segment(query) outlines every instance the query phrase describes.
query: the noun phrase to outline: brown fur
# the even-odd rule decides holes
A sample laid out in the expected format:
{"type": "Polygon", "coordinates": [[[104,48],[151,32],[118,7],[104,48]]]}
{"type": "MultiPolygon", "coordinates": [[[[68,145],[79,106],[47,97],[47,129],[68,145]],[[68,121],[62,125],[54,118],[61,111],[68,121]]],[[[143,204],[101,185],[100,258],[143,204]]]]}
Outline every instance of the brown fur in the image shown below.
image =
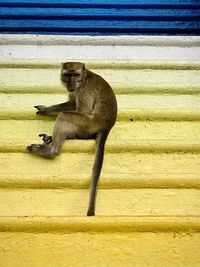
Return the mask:
{"type": "Polygon", "coordinates": [[[95,202],[97,186],[103,161],[104,147],[107,137],[116,120],[117,110],[117,105],[115,96],[109,84],[100,76],[86,69],[84,64],[79,62],[67,62],[62,64],[61,73],[61,80],[69,92],[69,102],[64,103],[48,107],[42,106],[34,106],[38,109],[37,114],[45,114],[58,113],[53,132],[52,137],[42,134],[44,143],[39,145],[33,144],[27,147],[29,151],[40,154],[45,157],[52,158],[60,154],[62,145],[67,138],[84,138],[86,139],[96,137],[97,144],[96,157],[93,169],[91,188],[90,202],[88,211],[88,215],[90,216],[95,214],[95,202]]]}

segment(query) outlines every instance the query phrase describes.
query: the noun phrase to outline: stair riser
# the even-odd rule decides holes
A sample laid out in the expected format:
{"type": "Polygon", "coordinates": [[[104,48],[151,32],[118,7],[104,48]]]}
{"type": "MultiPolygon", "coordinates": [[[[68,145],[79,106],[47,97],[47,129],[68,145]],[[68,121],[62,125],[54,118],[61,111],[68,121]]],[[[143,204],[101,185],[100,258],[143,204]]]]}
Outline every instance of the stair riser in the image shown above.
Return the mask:
{"type": "MultiPolygon", "coordinates": [[[[200,212],[200,191],[195,189],[112,189],[109,190],[99,189],[96,206],[96,215],[99,216],[198,216],[200,212]]],[[[89,193],[89,189],[76,190],[62,189],[25,189],[0,189],[0,204],[1,216],[86,216],[88,205],[89,193]]]]}
{"type": "MultiPolygon", "coordinates": [[[[105,174],[110,173],[114,174],[141,173],[172,173],[176,174],[181,173],[200,173],[199,153],[140,153],[136,154],[128,153],[115,153],[117,154],[107,153],[105,157],[102,172],[105,174]]],[[[35,174],[40,174],[63,175],[64,173],[71,174],[86,174],[90,176],[94,160],[94,153],[65,153],[53,160],[46,159],[29,153],[0,153],[0,173],[9,174],[19,173],[24,174],[30,173],[35,174]]]]}
{"type": "MultiPolygon", "coordinates": [[[[110,134],[108,138],[116,140],[125,139],[156,139],[185,139],[200,140],[200,121],[132,121],[126,122],[117,122],[110,134]]],[[[55,117],[54,120],[49,121],[45,120],[0,120],[1,129],[0,134],[0,140],[14,140],[12,139],[19,140],[24,139],[31,140],[38,140],[39,143],[42,140],[37,135],[41,133],[46,133],[51,135],[53,130],[55,117]]]]}
{"type": "Polygon", "coordinates": [[[19,233],[0,233],[1,244],[0,249],[1,267],[15,266],[16,267],[34,267],[38,266],[49,267],[77,266],[84,267],[84,266],[91,267],[97,266],[101,267],[120,266],[132,267],[133,265],[138,267],[143,266],[155,266],[159,267],[168,266],[199,266],[199,261],[200,233],[172,233],[110,233],[112,234],[104,233],[100,234],[90,233],[59,234],[19,233]]]}

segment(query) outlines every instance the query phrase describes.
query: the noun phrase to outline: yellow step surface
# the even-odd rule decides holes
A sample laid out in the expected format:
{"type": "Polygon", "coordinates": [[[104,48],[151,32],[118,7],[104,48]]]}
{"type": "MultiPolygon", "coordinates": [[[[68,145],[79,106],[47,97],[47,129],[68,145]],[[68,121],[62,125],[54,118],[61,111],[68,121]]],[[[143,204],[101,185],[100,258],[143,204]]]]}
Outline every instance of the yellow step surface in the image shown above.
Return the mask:
{"type": "MultiPolygon", "coordinates": [[[[172,140],[200,140],[200,125],[199,121],[148,121],[150,120],[143,121],[139,120],[135,121],[130,121],[130,119],[126,121],[121,121],[117,122],[114,128],[112,129],[108,138],[110,140],[119,140],[142,139],[146,139],[155,140],[159,139],[172,140]]],[[[9,139],[10,140],[29,140],[33,139],[37,140],[41,143],[41,138],[38,138],[38,134],[42,133],[46,133],[51,135],[53,130],[54,124],[54,120],[47,120],[42,118],[41,120],[27,120],[27,118],[19,120],[14,120],[13,118],[8,121],[6,120],[0,120],[1,129],[0,134],[0,139],[5,140],[9,139]]]]}
{"type": "Polygon", "coordinates": [[[168,267],[169,266],[194,266],[196,267],[200,265],[199,253],[200,245],[200,233],[163,233],[165,232],[157,233],[152,232],[138,233],[134,233],[130,232],[126,233],[82,233],[60,234],[22,233],[6,233],[0,233],[1,242],[0,249],[1,267],[17,267],[26,266],[33,267],[37,266],[50,267],[61,267],[65,266],[90,267],[97,266],[104,267],[117,266],[124,266],[128,267],[137,266],[137,267],[144,266],[168,267]]]}
{"type": "Polygon", "coordinates": [[[117,122],[110,134],[106,144],[104,162],[98,192],[95,217],[86,217],[89,196],[90,178],[94,160],[95,140],[66,140],[60,156],[52,160],[43,158],[28,152],[25,147],[32,143],[42,143],[37,134],[44,133],[51,134],[56,116],[38,116],[33,106],[39,104],[50,105],[66,101],[66,91],[59,82],[61,60],[1,60],[0,66],[0,267],[86,267],[111,267],[130,267],[135,266],[166,267],[177,266],[196,267],[200,266],[200,128],[200,62],[88,61],[86,62],[91,70],[100,74],[112,85],[117,96],[118,108],[117,122]]]}
{"type": "MultiPolygon", "coordinates": [[[[155,69],[155,63],[149,64],[142,66],[136,62],[129,63],[125,62],[118,65],[114,63],[102,68],[102,64],[93,64],[92,70],[101,75],[112,85],[116,93],[151,92],[185,93],[189,92],[193,94],[200,91],[200,82],[199,75],[200,71],[198,63],[194,62],[190,64],[180,67],[181,63],[177,64],[165,64],[164,62],[161,68],[161,64],[157,63],[157,67],[155,69]]],[[[33,91],[39,93],[54,93],[63,92],[59,77],[60,71],[59,64],[56,64],[56,68],[46,68],[45,62],[39,62],[39,64],[35,66],[30,63],[30,61],[26,63],[22,63],[18,62],[17,67],[11,68],[7,68],[8,63],[1,65],[1,76],[0,92],[6,93],[13,92],[21,93],[26,92],[32,93],[33,91]]],[[[17,65],[11,64],[12,67],[17,65]]]]}
{"type": "MultiPolygon", "coordinates": [[[[98,192],[98,197],[96,205],[96,216],[166,216],[166,221],[168,216],[198,216],[200,213],[200,191],[197,189],[100,189],[98,192]]],[[[87,210],[89,195],[89,189],[36,189],[0,189],[0,204],[1,216],[31,216],[85,216],[87,210]]]]}
{"type": "MultiPolygon", "coordinates": [[[[199,160],[200,154],[198,153],[172,153],[168,152],[162,153],[141,153],[143,152],[135,153],[128,152],[126,153],[106,153],[102,173],[122,174],[131,173],[171,173],[200,173],[200,167],[199,160]]],[[[94,160],[94,153],[65,153],[53,160],[46,159],[29,153],[0,153],[0,172],[6,174],[21,173],[42,174],[62,174],[75,173],[90,174],[94,160]]]]}

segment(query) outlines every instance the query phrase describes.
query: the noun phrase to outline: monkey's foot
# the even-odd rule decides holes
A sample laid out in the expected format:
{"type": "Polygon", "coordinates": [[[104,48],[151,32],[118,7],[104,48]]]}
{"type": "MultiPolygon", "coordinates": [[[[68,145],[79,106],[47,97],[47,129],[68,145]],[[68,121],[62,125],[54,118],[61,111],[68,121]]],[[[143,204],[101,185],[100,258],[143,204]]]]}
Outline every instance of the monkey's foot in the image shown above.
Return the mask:
{"type": "Polygon", "coordinates": [[[42,137],[42,139],[44,143],[44,144],[48,144],[52,143],[52,136],[49,136],[45,134],[39,134],[39,137],[42,137]]]}
{"type": "Polygon", "coordinates": [[[43,144],[32,144],[29,146],[27,146],[27,150],[31,151],[29,152],[40,153],[41,152],[44,146],[43,144]]]}
{"type": "Polygon", "coordinates": [[[51,149],[49,145],[45,144],[32,144],[29,146],[27,146],[27,149],[31,152],[36,153],[48,158],[53,158],[55,155],[51,153],[51,149]]]}
{"type": "Polygon", "coordinates": [[[87,215],[88,216],[95,216],[95,214],[94,210],[88,210],[87,215]]]}

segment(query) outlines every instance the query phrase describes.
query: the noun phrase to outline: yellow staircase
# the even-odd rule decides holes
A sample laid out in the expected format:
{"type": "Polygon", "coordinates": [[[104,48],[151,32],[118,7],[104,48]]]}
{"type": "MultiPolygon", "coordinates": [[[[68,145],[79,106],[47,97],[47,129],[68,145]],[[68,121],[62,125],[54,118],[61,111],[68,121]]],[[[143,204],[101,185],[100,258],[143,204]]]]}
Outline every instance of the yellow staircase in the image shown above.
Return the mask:
{"type": "Polygon", "coordinates": [[[66,101],[65,91],[59,80],[60,60],[0,60],[0,226],[0,267],[91,267],[114,267],[151,266],[156,267],[183,266],[200,267],[200,113],[200,62],[145,62],[123,61],[86,61],[88,68],[101,75],[111,84],[117,96],[119,110],[117,122],[111,133],[107,142],[103,168],[99,186],[96,210],[96,217],[86,217],[89,194],[89,186],[94,156],[95,140],[72,140],[66,141],[61,155],[52,161],[26,152],[26,146],[34,142],[42,142],[37,134],[44,133],[51,134],[55,117],[35,115],[34,105],[40,104],[49,105],[66,101]]]}

